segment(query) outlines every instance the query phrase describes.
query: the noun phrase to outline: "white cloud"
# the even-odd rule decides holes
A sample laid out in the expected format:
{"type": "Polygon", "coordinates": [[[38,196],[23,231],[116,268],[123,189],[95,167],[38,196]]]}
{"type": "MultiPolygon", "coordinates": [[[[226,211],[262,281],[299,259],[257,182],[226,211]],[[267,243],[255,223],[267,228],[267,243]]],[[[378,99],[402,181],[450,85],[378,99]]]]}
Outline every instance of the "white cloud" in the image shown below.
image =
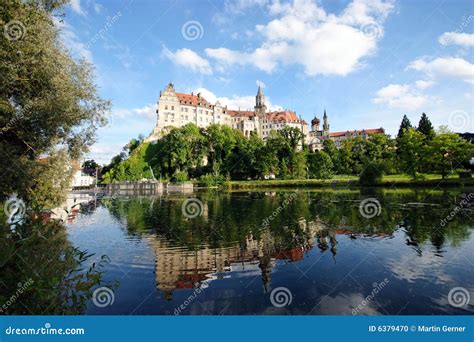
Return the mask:
{"type": "Polygon", "coordinates": [[[81,6],[80,0],[71,0],[70,2],[70,6],[72,10],[76,13],[80,15],[86,15],[86,13],[81,6]]]}
{"type": "Polygon", "coordinates": [[[449,45],[459,45],[467,48],[469,47],[473,47],[474,45],[474,34],[463,33],[453,32],[445,32],[439,37],[438,41],[440,44],[444,46],[449,45]]]}
{"type": "Polygon", "coordinates": [[[434,81],[420,80],[419,80],[415,82],[415,84],[417,88],[422,90],[426,89],[430,87],[434,84],[434,81]]]}
{"type": "Polygon", "coordinates": [[[461,58],[455,57],[447,57],[445,58],[438,58],[431,60],[424,58],[422,58],[415,60],[408,65],[407,69],[410,70],[410,69],[420,71],[433,78],[444,77],[448,77],[461,79],[469,83],[474,83],[474,64],[471,63],[461,58]]]}
{"type": "Polygon", "coordinates": [[[137,116],[140,117],[150,119],[156,118],[156,105],[152,104],[149,104],[142,107],[130,109],[122,108],[113,109],[110,115],[114,118],[121,118],[132,117],[136,118],[137,116]]]}
{"type": "Polygon", "coordinates": [[[59,29],[60,33],[60,37],[65,47],[71,52],[72,56],[78,58],[82,58],[91,63],[93,63],[92,53],[85,44],[81,42],[71,26],[65,20],[61,21],[56,17],[53,17],[54,25],[59,29]]]}
{"type": "MultiPolygon", "coordinates": [[[[253,110],[255,105],[255,95],[241,96],[234,95],[230,98],[226,97],[218,97],[212,92],[205,88],[197,88],[194,92],[195,94],[200,93],[208,101],[213,104],[219,101],[222,106],[226,106],[230,109],[253,110]]],[[[266,96],[266,105],[268,109],[272,111],[277,110],[282,110],[284,109],[280,106],[272,104],[270,99],[266,96]]]]}
{"type": "Polygon", "coordinates": [[[381,104],[386,105],[391,108],[414,110],[419,108],[427,104],[429,99],[428,97],[422,94],[417,91],[416,87],[408,84],[391,84],[387,86],[382,88],[376,93],[377,97],[372,100],[374,104],[381,104]]]}
{"type": "Polygon", "coordinates": [[[252,65],[269,73],[275,71],[278,66],[296,64],[303,66],[306,74],[312,76],[320,74],[327,75],[332,74],[344,76],[361,66],[362,59],[375,53],[378,41],[383,37],[383,22],[393,8],[393,4],[389,1],[377,0],[355,0],[346,7],[340,15],[327,14],[324,9],[312,0],[294,0],[292,4],[275,1],[269,6],[269,13],[277,17],[265,25],[256,25],[256,32],[263,37],[263,43],[258,47],[249,51],[241,51],[224,48],[209,48],[205,49],[206,54],[221,66],[226,67],[233,65],[252,65]]]}
{"type": "Polygon", "coordinates": [[[167,58],[176,65],[181,66],[196,72],[203,74],[208,75],[212,74],[212,69],[208,61],[200,56],[192,50],[185,48],[179,49],[174,52],[171,51],[164,46],[162,53],[163,56],[167,58]]]}

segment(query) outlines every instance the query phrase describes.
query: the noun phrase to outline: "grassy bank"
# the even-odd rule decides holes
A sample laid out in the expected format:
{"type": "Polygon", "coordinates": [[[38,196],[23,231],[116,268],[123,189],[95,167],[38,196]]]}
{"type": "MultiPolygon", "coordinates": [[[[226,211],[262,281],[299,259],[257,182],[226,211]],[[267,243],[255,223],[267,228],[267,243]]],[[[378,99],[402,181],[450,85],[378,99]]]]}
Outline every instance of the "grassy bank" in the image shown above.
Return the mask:
{"type": "MultiPolygon", "coordinates": [[[[297,187],[353,187],[358,186],[358,176],[338,175],[330,179],[311,179],[289,180],[261,180],[239,181],[230,181],[229,184],[230,189],[274,188],[297,187]]],[[[420,179],[414,180],[408,175],[399,174],[384,176],[380,185],[382,187],[434,187],[438,186],[443,187],[453,187],[474,186],[474,178],[468,179],[460,179],[457,175],[453,175],[442,181],[441,175],[429,174],[424,174],[420,179]]]]}

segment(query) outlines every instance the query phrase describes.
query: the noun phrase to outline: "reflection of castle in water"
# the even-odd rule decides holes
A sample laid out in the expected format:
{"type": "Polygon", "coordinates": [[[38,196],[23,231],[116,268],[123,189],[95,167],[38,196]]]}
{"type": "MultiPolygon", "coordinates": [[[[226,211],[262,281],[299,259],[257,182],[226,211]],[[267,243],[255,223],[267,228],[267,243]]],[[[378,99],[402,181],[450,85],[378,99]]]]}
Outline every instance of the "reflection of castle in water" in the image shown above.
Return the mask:
{"type": "Polygon", "coordinates": [[[198,250],[193,251],[171,245],[169,241],[161,237],[151,238],[150,243],[156,254],[156,281],[157,287],[164,292],[165,298],[171,299],[173,290],[197,287],[201,282],[221,278],[223,272],[236,271],[245,271],[252,276],[260,273],[264,288],[267,289],[270,283],[272,269],[276,260],[285,260],[296,262],[304,258],[304,254],[316,245],[323,251],[330,250],[334,257],[337,251],[336,231],[327,229],[321,221],[312,221],[300,220],[299,224],[302,232],[301,236],[294,236],[293,243],[282,243],[274,238],[268,229],[263,230],[259,240],[250,236],[243,242],[231,246],[214,248],[206,246],[198,250]]]}

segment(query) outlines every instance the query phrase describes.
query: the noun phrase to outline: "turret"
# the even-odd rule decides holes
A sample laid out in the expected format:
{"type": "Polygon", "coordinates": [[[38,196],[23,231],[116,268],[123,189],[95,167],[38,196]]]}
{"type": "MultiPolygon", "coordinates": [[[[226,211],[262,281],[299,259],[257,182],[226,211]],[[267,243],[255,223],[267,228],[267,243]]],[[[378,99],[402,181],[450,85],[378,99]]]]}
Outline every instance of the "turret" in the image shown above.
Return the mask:
{"type": "Polygon", "coordinates": [[[320,119],[316,117],[314,117],[311,121],[311,130],[314,131],[319,131],[320,129],[320,119]]]}
{"type": "Polygon", "coordinates": [[[324,111],[323,122],[323,132],[327,133],[329,132],[329,128],[328,117],[326,112],[326,108],[324,111]]]}

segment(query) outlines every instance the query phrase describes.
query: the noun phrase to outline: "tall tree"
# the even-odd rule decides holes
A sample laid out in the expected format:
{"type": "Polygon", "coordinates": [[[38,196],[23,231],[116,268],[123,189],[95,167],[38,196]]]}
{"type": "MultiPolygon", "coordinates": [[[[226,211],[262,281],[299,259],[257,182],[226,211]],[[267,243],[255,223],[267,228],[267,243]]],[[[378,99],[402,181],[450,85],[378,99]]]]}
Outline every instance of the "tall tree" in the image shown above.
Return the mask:
{"type": "Polygon", "coordinates": [[[400,138],[404,133],[404,131],[410,128],[412,128],[411,122],[410,121],[406,115],[404,115],[401,123],[399,129],[397,137],[400,138]]]}
{"type": "Polygon", "coordinates": [[[431,140],[435,135],[434,129],[432,124],[428,117],[425,113],[422,113],[417,129],[420,133],[424,134],[427,139],[431,140]]]}
{"type": "Polygon", "coordinates": [[[425,139],[424,135],[413,128],[408,128],[410,129],[405,130],[402,136],[398,140],[398,144],[397,148],[399,161],[399,166],[402,172],[411,175],[415,180],[425,157],[425,139]]]}
{"type": "MultiPolygon", "coordinates": [[[[44,185],[37,177],[42,166],[38,161],[40,157],[47,156],[56,160],[63,160],[66,165],[55,165],[66,170],[67,160],[78,159],[94,141],[97,126],[106,122],[105,113],[109,108],[109,103],[99,98],[92,77],[91,67],[87,62],[74,60],[61,42],[60,33],[52,18],[56,11],[65,1],[33,1],[12,0],[3,2],[0,8],[0,18],[5,23],[13,22],[16,29],[3,34],[0,40],[0,72],[2,80],[0,84],[0,133],[0,167],[2,171],[2,181],[0,185],[0,198],[14,191],[28,200],[34,200],[35,190],[44,185]],[[67,158],[54,158],[60,153],[65,153],[67,158]]],[[[53,191],[65,192],[59,183],[54,186],[45,186],[53,191]]],[[[55,179],[49,179],[49,183],[54,183],[55,179]]]]}

